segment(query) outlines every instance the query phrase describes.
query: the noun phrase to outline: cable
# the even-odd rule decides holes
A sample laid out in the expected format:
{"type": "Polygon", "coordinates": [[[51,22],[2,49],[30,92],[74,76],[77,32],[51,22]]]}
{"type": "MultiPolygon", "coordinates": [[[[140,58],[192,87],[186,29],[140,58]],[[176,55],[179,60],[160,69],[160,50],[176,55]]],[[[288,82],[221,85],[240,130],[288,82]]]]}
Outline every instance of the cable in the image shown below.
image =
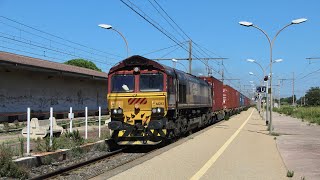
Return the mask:
{"type": "MultiPolygon", "coordinates": [[[[150,24],[157,29],[166,36],[177,44],[178,44],[182,43],[178,41],[174,36],[172,38],[172,34],[171,34],[168,32],[163,28],[161,26],[162,25],[160,25],[147,15],[137,6],[129,0],[126,1],[129,1],[131,5],[132,5],[138,9],[143,13],[144,13],[146,17],[145,17],[134,9],[133,7],[126,3],[122,0],[119,0],[128,7],[137,14],[145,20],[150,24]],[[150,20],[146,19],[149,18],[150,20]],[[150,22],[153,21],[154,23],[150,22]],[[159,25],[157,26],[155,24],[159,25]],[[159,27],[158,26],[160,26],[160,27],[159,27]],[[161,30],[160,28],[161,27],[161,30]]],[[[186,50],[188,49],[183,48],[186,50]]],[[[180,46],[182,47],[181,44],[180,46]]]]}
{"type": "Polygon", "coordinates": [[[184,33],[184,35],[188,37],[188,39],[191,39],[180,27],[168,14],[160,5],[156,0],[154,0],[155,2],[167,16],[168,17],[169,17],[172,22],[184,33]]]}
{"type": "Polygon", "coordinates": [[[46,32],[35,28],[19,22],[15,20],[5,17],[0,15],[0,17],[16,23],[29,28],[47,35],[54,37],[58,39],[63,40],[70,43],[83,47],[103,53],[118,57],[122,58],[121,56],[113,54],[106,52],[93,48],[77,43],[60,37],[46,32]]]}
{"type": "MultiPolygon", "coordinates": [[[[178,33],[181,38],[185,40],[185,38],[181,35],[182,34],[178,32],[174,26],[173,28],[173,26],[162,14],[158,9],[158,8],[155,7],[153,3],[149,0],[148,0],[150,4],[155,8],[153,9],[157,9],[156,10],[167,23],[178,33]]],[[[159,7],[160,7],[162,11],[166,13],[167,17],[168,17],[172,20],[169,15],[165,12],[159,4],[155,1],[159,7]]]]}
{"type": "MultiPolygon", "coordinates": [[[[141,55],[143,56],[148,55],[154,53],[159,52],[163,50],[169,49],[173,47],[178,46],[177,44],[175,45],[174,45],[164,48],[147,53],[141,55]]],[[[181,42],[181,44],[182,44],[187,42],[181,42]]]]}
{"type": "MultiPolygon", "coordinates": [[[[3,36],[0,35],[0,37],[8,39],[14,41],[22,43],[31,45],[32,46],[44,49],[51,51],[57,52],[63,54],[71,56],[78,58],[82,58],[81,57],[68,53],[57,50],[52,49],[42,46],[30,43],[29,43],[22,41],[18,40],[3,36]]],[[[99,62],[101,63],[110,65],[110,63],[102,62],[103,61],[94,60],[95,62],[99,62]]]]}

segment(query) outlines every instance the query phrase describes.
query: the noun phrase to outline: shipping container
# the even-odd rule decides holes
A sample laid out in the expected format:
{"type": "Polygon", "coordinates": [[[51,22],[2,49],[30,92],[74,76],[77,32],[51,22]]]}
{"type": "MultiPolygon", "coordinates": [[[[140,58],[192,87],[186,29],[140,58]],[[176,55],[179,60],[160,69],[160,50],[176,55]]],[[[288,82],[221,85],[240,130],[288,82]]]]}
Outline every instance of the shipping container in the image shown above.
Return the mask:
{"type": "Polygon", "coordinates": [[[223,83],[219,80],[214,77],[210,76],[211,77],[198,77],[208,82],[212,87],[212,95],[213,99],[212,104],[212,110],[213,112],[218,111],[223,109],[223,83]]]}
{"type": "Polygon", "coordinates": [[[223,92],[223,105],[224,109],[234,109],[239,107],[240,105],[240,93],[236,90],[228,85],[224,85],[223,92]]]}

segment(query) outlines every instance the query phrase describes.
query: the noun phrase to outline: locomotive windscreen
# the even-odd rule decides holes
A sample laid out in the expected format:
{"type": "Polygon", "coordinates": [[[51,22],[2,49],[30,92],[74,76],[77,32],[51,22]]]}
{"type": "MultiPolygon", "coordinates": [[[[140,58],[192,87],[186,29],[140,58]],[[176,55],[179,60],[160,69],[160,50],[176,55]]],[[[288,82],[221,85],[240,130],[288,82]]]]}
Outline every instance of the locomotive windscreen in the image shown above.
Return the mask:
{"type": "Polygon", "coordinates": [[[163,75],[159,73],[155,74],[141,74],[140,77],[140,91],[142,92],[151,91],[155,92],[156,91],[162,91],[163,89],[163,75]]]}
{"type": "Polygon", "coordinates": [[[112,88],[112,92],[133,92],[134,90],[134,75],[114,75],[111,80],[112,88]]]}

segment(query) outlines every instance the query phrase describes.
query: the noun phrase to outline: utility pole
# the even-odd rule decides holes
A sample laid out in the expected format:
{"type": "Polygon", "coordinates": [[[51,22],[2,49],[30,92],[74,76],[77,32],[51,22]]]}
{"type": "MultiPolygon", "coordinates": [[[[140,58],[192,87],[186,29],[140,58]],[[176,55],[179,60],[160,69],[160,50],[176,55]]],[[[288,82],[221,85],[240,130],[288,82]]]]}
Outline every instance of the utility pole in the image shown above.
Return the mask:
{"type": "Polygon", "coordinates": [[[292,88],[293,91],[292,94],[293,92],[292,99],[293,99],[292,102],[293,107],[295,104],[294,91],[294,80],[295,82],[294,77],[294,71],[293,73],[293,79],[292,77],[293,83],[292,82],[293,86],[293,90],[292,88]]]}
{"type": "Polygon", "coordinates": [[[279,88],[278,86],[279,90],[279,97],[278,101],[279,105],[279,109],[281,107],[281,103],[280,100],[281,102],[280,92],[281,80],[279,78],[278,83],[279,88]]]}
{"type": "Polygon", "coordinates": [[[192,40],[189,40],[189,73],[192,74],[192,40]]]}
{"type": "MultiPolygon", "coordinates": [[[[189,40],[189,57],[187,58],[164,58],[152,59],[155,60],[169,60],[171,61],[173,59],[180,61],[178,60],[185,60],[189,61],[189,74],[192,74],[192,60],[205,60],[207,62],[209,60],[222,60],[229,59],[227,58],[214,58],[210,57],[206,58],[192,58],[192,40],[189,40]]],[[[210,76],[211,72],[211,68],[210,70],[208,63],[205,63],[206,67],[208,69],[208,73],[210,76]]],[[[222,65],[223,65],[223,61],[222,61],[222,65]]]]}
{"type": "Polygon", "coordinates": [[[224,84],[224,64],[222,59],[222,70],[221,74],[222,78],[222,84],[224,84]]]}

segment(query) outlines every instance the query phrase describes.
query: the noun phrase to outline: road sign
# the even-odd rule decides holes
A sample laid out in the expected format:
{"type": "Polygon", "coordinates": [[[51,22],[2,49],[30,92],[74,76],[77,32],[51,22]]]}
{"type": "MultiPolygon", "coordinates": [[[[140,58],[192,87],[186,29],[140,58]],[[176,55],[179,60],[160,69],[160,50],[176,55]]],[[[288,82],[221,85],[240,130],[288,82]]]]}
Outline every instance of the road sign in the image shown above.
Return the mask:
{"type": "Polygon", "coordinates": [[[261,93],[265,93],[266,91],[266,86],[259,86],[256,88],[256,92],[261,93]]]}

